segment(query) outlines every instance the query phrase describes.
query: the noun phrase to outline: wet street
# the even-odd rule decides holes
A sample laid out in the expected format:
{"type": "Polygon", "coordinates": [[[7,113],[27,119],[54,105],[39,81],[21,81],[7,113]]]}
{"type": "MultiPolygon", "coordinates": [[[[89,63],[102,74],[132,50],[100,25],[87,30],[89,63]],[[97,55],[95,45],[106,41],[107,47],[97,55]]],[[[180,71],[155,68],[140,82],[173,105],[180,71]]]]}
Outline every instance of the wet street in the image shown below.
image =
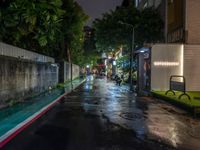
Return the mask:
{"type": "Polygon", "coordinates": [[[9,142],[2,150],[146,150],[169,150],[173,149],[190,150],[195,150],[200,149],[200,119],[195,119],[185,112],[175,107],[160,100],[146,97],[135,97],[135,93],[130,93],[127,86],[118,86],[113,82],[109,80],[101,78],[94,79],[89,77],[86,82],[68,96],[43,116],[9,142]]]}

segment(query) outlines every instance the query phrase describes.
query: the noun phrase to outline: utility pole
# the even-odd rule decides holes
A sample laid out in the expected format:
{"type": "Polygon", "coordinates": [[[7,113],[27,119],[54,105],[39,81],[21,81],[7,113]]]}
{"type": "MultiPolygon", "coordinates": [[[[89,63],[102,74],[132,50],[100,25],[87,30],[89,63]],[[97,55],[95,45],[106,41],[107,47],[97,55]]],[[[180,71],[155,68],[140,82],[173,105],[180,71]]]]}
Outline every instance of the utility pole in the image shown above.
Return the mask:
{"type": "Polygon", "coordinates": [[[71,69],[70,73],[71,71],[71,88],[73,91],[73,65],[71,61],[70,65],[72,66],[70,67],[71,69]]]}
{"type": "Polygon", "coordinates": [[[133,82],[132,73],[133,63],[134,49],[135,36],[133,35],[135,35],[135,31],[133,30],[135,30],[133,26],[132,27],[132,42],[130,56],[130,90],[133,91],[133,82]]]}
{"type": "Polygon", "coordinates": [[[133,61],[134,52],[135,38],[135,29],[133,25],[128,23],[125,23],[121,21],[118,22],[118,23],[126,25],[131,27],[132,29],[132,40],[130,54],[130,66],[129,71],[130,85],[130,91],[133,91],[133,82],[132,75],[133,61]]]}
{"type": "Polygon", "coordinates": [[[71,88],[73,92],[73,65],[71,55],[71,54],[68,50],[68,60],[70,64],[70,73],[71,87],[71,88]]]}

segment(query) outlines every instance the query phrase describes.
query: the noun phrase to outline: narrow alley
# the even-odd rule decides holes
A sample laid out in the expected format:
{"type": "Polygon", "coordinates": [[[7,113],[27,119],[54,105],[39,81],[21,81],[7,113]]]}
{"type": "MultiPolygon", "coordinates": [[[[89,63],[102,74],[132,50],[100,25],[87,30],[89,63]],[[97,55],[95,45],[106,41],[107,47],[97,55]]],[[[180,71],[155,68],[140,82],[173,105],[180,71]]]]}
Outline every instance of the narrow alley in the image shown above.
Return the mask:
{"type": "Polygon", "coordinates": [[[200,149],[200,143],[198,142],[200,139],[200,120],[194,119],[187,113],[168,104],[160,100],[149,98],[147,97],[137,98],[134,93],[128,92],[128,87],[124,85],[118,86],[112,81],[108,80],[105,78],[93,78],[92,76],[88,77],[86,82],[76,89],[63,100],[39,119],[8,143],[2,150],[42,150],[46,149],[51,150],[119,150],[148,150],[164,150],[179,149],[183,150],[190,149],[200,149]]]}

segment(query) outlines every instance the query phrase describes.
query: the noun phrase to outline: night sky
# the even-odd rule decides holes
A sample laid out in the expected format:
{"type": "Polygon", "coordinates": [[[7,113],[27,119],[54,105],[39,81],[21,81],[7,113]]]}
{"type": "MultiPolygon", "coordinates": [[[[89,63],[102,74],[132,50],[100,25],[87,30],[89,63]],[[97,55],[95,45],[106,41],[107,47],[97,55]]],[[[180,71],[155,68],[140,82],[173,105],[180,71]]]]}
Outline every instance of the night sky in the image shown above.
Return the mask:
{"type": "Polygon", "coordinates": [[[76,0],[82,7],[86,14],[90,16],[90,20],[88,21],[87,25],[91,25],[92,19],[93,21],[96,17],[97,18],[101,17],[102,13],[108,12],[109,10],[117,8],[115,7],[121,5],[122,1],[123,0],[76,0]]]}

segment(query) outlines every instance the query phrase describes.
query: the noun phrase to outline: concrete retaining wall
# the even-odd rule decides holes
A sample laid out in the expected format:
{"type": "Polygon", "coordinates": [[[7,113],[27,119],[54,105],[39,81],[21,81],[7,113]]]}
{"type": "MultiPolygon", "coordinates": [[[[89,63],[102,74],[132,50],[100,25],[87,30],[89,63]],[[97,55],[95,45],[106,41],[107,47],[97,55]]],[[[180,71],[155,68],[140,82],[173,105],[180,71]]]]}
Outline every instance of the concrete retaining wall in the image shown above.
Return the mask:
{"type": "MultiPolygon", "coordinates": [[[[66,81],[71,80],[71,64],[67,62],[62,62],[58,65],[53,62],[55,62],[54,58],[42,55],[22,49],[0,42],[0,108],[6,104],[13,100],[16,101],[22,100],[33,95],[34,94],[43,92],[51,87],[55,86],[59,82],[63,83],[66,81]]],[[[72,79],[79,77],[80,67],[72,63],[72,79]]]]}
{"type": "Polygon", "coordinates": [[[0,56],[0,104],[8,103],[11,100],[20,100],[31,96],[33,93],[38,92],[42,92],[46,90],[51,86],[55,86],[58,82],[58,67],[52,65],[48,63],[39,63],[15,59],[16,58],[4,57],[0,56]]]}
{"type": "Polygon", "coordinates": [[[2,56],[6,56],[10,57],[19,58],[25,60],[30,60],[36,62],[41,62],[45,63],[49,62],[50,63],[54,63],[55,61],[55,59],[54,58],[39,54],[35,52],[30,51],[20,48],[10,45],[0,42],[0,55],[2,56]]]}

